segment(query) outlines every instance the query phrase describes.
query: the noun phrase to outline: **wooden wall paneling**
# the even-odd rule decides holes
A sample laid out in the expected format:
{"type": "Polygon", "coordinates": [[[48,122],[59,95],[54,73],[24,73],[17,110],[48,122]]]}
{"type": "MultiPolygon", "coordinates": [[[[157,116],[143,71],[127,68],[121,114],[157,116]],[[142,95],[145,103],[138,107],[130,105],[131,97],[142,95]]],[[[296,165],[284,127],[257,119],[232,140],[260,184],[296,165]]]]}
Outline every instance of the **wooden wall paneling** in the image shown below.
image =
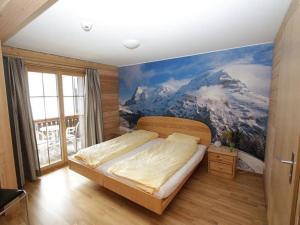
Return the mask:
{"type": "Polygon", "coordinates": [[[104,138],[105,140],[110,139],[118,135],[119,133],[119,87],[118,72],[116,71],[103,71],[101,72],[100,73],[101,87],[102,97],[101,95],[102,102],[103,114],[104,138]]]}
{"type": "Polygon", "coordinates": [[[0,2],[0,39],[3,42],[7,40],[23,27],[30,22],[39,15],[56,2],[58,0],[5,0],[0,2]]]}
{"type": "Polygon", "coordinates": [[[56,67],[60,69],[63,68],[69,69],[72,68],[77,68],[82,70],[83,71],[87,68],[93,68],[98,69],[103,73],[109,75],[114,74],[119,70],[115,66],[98,63],[77,59],[50,54],[39,52],[38,52],[5,46],[4,45],[2,50],[4,55],[23,58],[27,64],[34,64],[40,66],[42,65],[54,68],[56,67]]]}
{"type": "Polygon", "coordinates": [[[6,91],[4,73],[2,57],[1,44],[0,40],[0,186],[3,188],[16,188],[17,185],[14,160],[12,143],[10,126],[8,110],[6,91]]]}
{"type": "MultiPolygon", "coordinates": [[[[118,102],[118,94],[116,93],[117,94],[112,94],[104,92],[102,92],[102,102],[104,103],[103,106],[103,111],[106,112],[115,111],[119,109],[119,107],[116,103],[118,102]]],[[[102,87],[102,84],[101,85],[102,87]]]]}

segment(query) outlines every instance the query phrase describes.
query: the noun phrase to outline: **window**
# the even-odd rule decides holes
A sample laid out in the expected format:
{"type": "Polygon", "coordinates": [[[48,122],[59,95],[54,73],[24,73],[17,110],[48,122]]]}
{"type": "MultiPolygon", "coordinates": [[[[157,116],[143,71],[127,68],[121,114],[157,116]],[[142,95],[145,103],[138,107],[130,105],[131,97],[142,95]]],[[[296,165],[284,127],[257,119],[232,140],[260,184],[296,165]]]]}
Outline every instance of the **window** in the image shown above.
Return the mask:
{"type": "Polygon", "coordinates": [[[64,111],[66,131],[67,151],[68,155],[71,155],[77,152],[83,146],[84,140],[84,128],[83,124],[84,120],[84,92],[83,94],[84,86],[84,77],[62,75],[63,91],[64,111]]]}
{"type": "Polygon", "coordinates": [[[84,77],[82,76],[63,75],[59,73],[52,73],[34,72],[30,71],[28,74],[29,89],[30,95],[31,106],[35,127],[36,138],[37,142],[39,158],[41,167],[44,168],[51,166],[58,163],[62,163],[67,161],[67,157],[75,153],[84,146],[84,128],[83,124],[84,114],[84,77]]]}

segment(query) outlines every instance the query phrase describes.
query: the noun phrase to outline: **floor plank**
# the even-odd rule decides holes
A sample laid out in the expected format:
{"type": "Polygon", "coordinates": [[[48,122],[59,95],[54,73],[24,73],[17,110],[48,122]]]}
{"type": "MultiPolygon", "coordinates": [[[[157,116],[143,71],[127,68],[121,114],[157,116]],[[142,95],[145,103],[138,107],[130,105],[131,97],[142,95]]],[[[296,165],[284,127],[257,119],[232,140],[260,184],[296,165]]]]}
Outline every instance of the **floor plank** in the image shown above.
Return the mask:
{"type": "MultiPolygon", "coordinates": [[[[208,174],[206,166],[201,165],[195,172],[190,179],[168,207],[162,216],[157,215],[131,202],[116,194],[97,185],[67,168],[63,168],[51,173],[45,175],[35,182],[27,184],[26,189],[29,193],[30,215],[31,221],[33,225],[114,225],[118,224],[127,225],[141,225],[172,224],[177,225],[186,224],[209,225],[266,225],[266,211],[263,188],[263,180],[261,176],[238,172],[235,180],[227,179],[208,174]]],[[[23,220],[24,216],[24,210],[18,210],[13,214],[0,218],[0,225],[18,225],[25,224],[23,220]]]]}

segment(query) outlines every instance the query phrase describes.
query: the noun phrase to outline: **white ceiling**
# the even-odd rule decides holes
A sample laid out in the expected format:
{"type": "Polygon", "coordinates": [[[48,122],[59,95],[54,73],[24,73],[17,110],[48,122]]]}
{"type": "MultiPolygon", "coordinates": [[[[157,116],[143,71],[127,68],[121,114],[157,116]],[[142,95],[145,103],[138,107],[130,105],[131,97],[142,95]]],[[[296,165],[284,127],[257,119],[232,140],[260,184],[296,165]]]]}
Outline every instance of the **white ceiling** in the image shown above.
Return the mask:
{"type": "Polygon", "coordinates": [[[291,0],[184,0],[105,0],[59,0],[58,2],[12,37],[5,44],[11,46],[43,52],[121,66],[193,54],[273,41],[291,0]],[[123,39],[139,39],[142,45],[134,50],[125,49],[122,45],[123,39]],[[89,32],[84,32],[80,26],[81,20],[89,20],[93,22],[93,29],[89,32]]]}

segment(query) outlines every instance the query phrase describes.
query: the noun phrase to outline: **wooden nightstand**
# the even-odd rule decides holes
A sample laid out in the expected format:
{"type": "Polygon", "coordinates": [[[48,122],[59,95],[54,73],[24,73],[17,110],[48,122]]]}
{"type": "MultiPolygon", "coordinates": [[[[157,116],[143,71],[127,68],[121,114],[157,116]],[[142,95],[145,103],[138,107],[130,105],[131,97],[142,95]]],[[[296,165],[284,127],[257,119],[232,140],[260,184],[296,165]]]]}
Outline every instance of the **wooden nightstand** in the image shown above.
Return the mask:
{"type": "Polygon", "coordinates": [[[208,149],[208,172],[212,174],[217,175],[228,178],[234,178],[235,174],[237,157],[237,150],[235,149],[232,151],[229,147],[223,146],[217,147],[213,145],[210,145],[208,149]]]}

